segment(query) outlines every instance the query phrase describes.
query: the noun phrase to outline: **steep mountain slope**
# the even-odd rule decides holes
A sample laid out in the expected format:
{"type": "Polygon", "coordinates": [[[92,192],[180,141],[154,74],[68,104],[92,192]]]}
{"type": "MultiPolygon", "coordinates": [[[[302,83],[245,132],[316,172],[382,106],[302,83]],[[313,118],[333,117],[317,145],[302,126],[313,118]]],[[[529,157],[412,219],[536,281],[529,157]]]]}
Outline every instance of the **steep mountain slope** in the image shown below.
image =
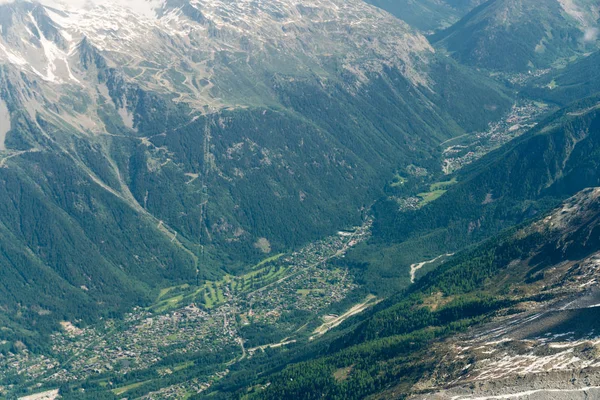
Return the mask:
{"type": "MultiPolygon", "coordinates": [[[[295,363],[278,372],[275,361],[256,386],[244,387],[236,393],[245,398],[326,398],[437,399],[550,398],[565,399],[579,398],[578,393],[592,395],[598,391],[598,285],[596,280],[600,247],[600,188],[584,190],[538,221],[508,232],[454,258],[398,296],[382,303],[357,321],[348,323],[335,339],[313,345],[312,351],[294,357],[295,363]]],[[[222,394],[240,385],[234,380],[217,386],[222,394]]]]}
{"type": "MultiPolygon", "coordinates": [[[[377,208],[375,238],[361,253],[370,255],[369,262],[384,257],[391,236],[403,247],[390,255],[400,261],[411,245],[442,255],[460,241],[459,248],[528,218],[537,220],[509,230],[470,249],[443,258],[443,262],[431,263],[436,269],[425,275],[420,270],[414,284],[321,339],[307,345],[272,353],[252,363],[252,374],[240,366],[209,395],[219,398],[243,397],[266,398],[363,398],[400,399],[410,395],[420,399],[474,399],[523,393],[521,397],[572,399],[581,394],[593,395],[599,386],[597,356],[597,260],[599,252],[600,189],[584,189],[599,183],[596,166],[600,117],[598,111],[599,97],[595,96],[570,106],[544,121],[528,133],[456,174],[457,182],[446,186],[445,194],[414,212],[397,213],[397,203],[390,201],[390,209],[400,217],[388,225],[390,237],[378,237],[389,216],[377,208]],[[549,213],[544,214],[573,192],[577,194],[549,213]]],[[[344,262],[353,266],[356,274],[365,273],[367,280],[379,274],[371,290],[384,294],[387,281],[401,273],[408,277],[408,268],[399,261],[385,269],[375,262],[373,268],[358,256],[350,254],[344,262]]]]}
{"type": "Polygon", "coordinates": [[[459,20],[475,7],[482,3],[484,0],[434,0],[418,1],[396,0],[371,0],[367,2],[385,10],[414,27],[426,32],[434,31],[448,27],[459,20]]]}
{"type": "Polygon", "coordinates": [[[597,188],[583,191],[567,201],[543,219],[518,232],[521,237],[543,236],[542,244],[534,251],[511,262],[492,282],[504,285],[502,290],[513,298],[534,296],[543,301],[517,304],[511,313],[499,316],[483,326],[442,344],[440,348],[447,352],[443,366],[417,384],[418,390],[427,393],[433,388],[433,393],[413,397],[442,399],[457,398],[469,399],[493,395],[504,395],[513,398],[545,398],[568,399],[594,397],[598,392],[597,326],[599,293],[597,283],[599,253],[598,218],[600,192],[597,188]]]}
{"type": "Polygon", "coordinates": [[[600,62],[600,51],[596,51],[577,62],[567,66],[566,68],[554,71],[530,82],[526,88],[522,91],[524,95],[561,105],[563,106],[592,94],[600,92],[600,70],[598,66],[600,62]]]}
{"type": "Polygon", "coordinates": [[[511,72],[527,72],[532,70],[548,68],[559,61],[563,61],[598,48],[598,23],[600,12],[597,2],[586,0],[567,1],[559,0],[552,0],[541,2],[530,0],[491,0],[478,7],[450,28],[431,36],[431,41],[439,47],[445,48],[454,58],[462,63],[494,71],[511,72]]]}
{"type": "MultiPolygon", "coordinates": [[[[360,1],[284,2],[169,1],[160,5],[143,1],[132,3],[137,9],[114,2],[74,4],[17,2],[0,5],[0,121],[3,149],[0,155],[2,261],[0,303],[12,320],[29,327],[51,327],[56,320],[92,319],[100,314],[148,302],[160,288],[175,283],[195,284],[260,258],[272,251],[293,247],[360,221],[363,208],[375,199],[386,177],[400,164],[434,159],[438,142],[477,128],[502,115],[512,102],[492,84],[437,56],[425,38],[393,17],[360,1]],[[469,87],[469,96],[457,96],[450,85],[469,87]]],[[[0,335],[27,342],[34,333],[11,327],[0,335]]]]}
{"type": "Polygon", "coordinates": [[[383,267],[392,276],[408,276],[408,265],[428,259],[406,260],[403,255],[417,248],[431,258],[441,254],[451,253],[470,243],[475,243],[501,230],[535,216],[567,197],[586,187],[598,185],[600,181],[597,166],[600,132],[600,98],[595,96],[574,104],[553,115],[519,138],[457,172],[453,178],[453,183],[442,190],[438,199],[416,210],[400,210],[398,199],[392,192],[386,200],[377,203],[374,208],[375,212],[374,237],[370,248],[365,248],[357,260],[367,261],[374,269],[383,267]]]}

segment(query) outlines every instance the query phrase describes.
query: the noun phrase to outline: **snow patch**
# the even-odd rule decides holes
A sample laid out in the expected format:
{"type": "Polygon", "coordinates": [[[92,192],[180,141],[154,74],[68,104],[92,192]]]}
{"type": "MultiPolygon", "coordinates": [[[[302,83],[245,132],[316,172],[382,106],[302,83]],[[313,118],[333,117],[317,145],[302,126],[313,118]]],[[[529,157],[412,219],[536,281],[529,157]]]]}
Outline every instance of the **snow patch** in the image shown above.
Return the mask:
{"type": "Polygon", "coordinates": [[[551,393],[561,393],[565,395],[569,393],[576,393],[587,392],[592,390],[596,390],[600,389],[600,386],[592,386],[576,389],[542,389],[532,390],[509,394],[490,396],[479,397],[465,396],[455,396],[450,399],[453,400],[500,400],[523,399],[529,398],[531,396],[536,394],[551,393]]]}
{"type": "Polygon", "coordinates": [[[584,32],[584,36],[583,38],[584,42],[592,43],[598,40],[600,34],[600,30],[597,28],[587,28],[584,32]]]}
{"type": "Polygon", "coordinates": [[[156,10],[162,7],[166,1],[162,0],[123,0],[119,1],[93,0],[41,0],[41,3],[48,6],[60,9],[71,10],[86,10],[99,5],[117,5],[122,7],[126,7],[136,12],[136,14],[145,16],[146,17],[156,17],[157,15],[156,10]]]}
{"type": "Polygon", "coordinates": [[[56,74],[67,76],[71,81],[79,82],[73,75],[67,59],[67,55],[53,42],[47,39],[40,28],[37,21],[31,12],[28,15],[36,28],[40,35],[39,39],[42,46],[45,57],[46,57],[47,65],[45,69],[45,75],[41,74],[43,79],[50,82],[57,82],[61,81],[60,77],[56,74]]]}
{"type": "Polygon", "coordinates": [[[22,57],[15,54],[9,50],[1,43],[0,44],[0,50],[3,52],[9,63],[14,64],[18,66],[23,66],[27,64],[27,61],[23,58],[22,57]]]}
{"type": "Polygon", "coordinates": [[[3,100],[0,99],[0,150],[6,150],[5,143],[6,134],[11,130],[11,123],[10,114],[6,104],[3,100]]]}

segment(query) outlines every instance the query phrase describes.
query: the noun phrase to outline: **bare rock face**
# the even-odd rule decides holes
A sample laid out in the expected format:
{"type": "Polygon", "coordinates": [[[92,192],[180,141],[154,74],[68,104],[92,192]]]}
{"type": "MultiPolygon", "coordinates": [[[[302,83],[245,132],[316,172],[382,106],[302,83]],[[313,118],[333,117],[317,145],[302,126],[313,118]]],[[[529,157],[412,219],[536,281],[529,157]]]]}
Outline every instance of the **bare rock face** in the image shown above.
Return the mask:
{"type": "Polygon", "coordinates": [[[391,16],[360,1],[344,2],[328,1],[300,2],[286,0],[277,2],[169,1],[162,4],[140,1],[125,5],[120,2],[61,3],[47,2],[43,4],[26,2],[9,3],[1,6],[0,61],[15,70],[22,71],[33,81],[37,81],[49,91],[83,90],[92,95],[98,83],[89,72],[91,58],[111,68],[125,69],[122,80],[159,93],[176,95],[179,102],[184,102],[201,111],[255,105],[257,100],[267,104],[274,96],[269,87],[271,75],[284,75],[292,79],[315,74],[324,80],[335,79],[342,73],[353,75],[355,84],[366,81],[369,74],[388,68],[398,68],[415,85],[428,86],[428,75],[422,67],[433,54],[433,50],[425,38],[391,16]],[[235,92],[230,89],[233,80],[237,86],[235,92]]]}
{"type": "Polygon", "coordinates": [[[569,199],[545,218],[518,232],[517,237],[544,234],[549,243],[538,250],[544,257],[534,256],[528,260],[515,260],[509,268],[513,275],[537,265],[538,272],[520,286],[523,293],[532,293],[539,298],[546,297],[553,300],[520,303],[509,312],[495,317],[493,321],[439,344],[436,352],[442,356],[439,368],[414,386],[412,399],[484,400],[501,399],[580,399],[597,398],[600,394],[600,290],[597,280],[600,275],[600,255],[597,244],[600,209],[600,189],[590,187],[569,199]],[[553,262],[552,256],[546,258],[550,248],[561,253],[560,262],[553,262]],[[597,251],[582,252],[581,247],[585,246],[584,236],[597,251]]]}

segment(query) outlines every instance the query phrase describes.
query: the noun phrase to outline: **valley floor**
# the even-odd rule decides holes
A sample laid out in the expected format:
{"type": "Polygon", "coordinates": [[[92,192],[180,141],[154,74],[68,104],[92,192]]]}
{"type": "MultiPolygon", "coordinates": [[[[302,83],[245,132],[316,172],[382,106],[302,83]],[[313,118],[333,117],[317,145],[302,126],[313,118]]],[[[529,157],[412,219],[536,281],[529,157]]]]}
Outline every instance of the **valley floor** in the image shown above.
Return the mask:
{"type": "Polygon", "coordinates": [[[325,313],[332,304],[342,301],[357,286],[348,270],[331,266],[328,261],[344,256],[348,250],[370,236],[371,220],[351,232],[344,232],[308,245],[296,252],[271,257],[240,276],[225,276],[221,281],[207,282],[200,286],[186,285],[163,289],[153,305],[147,308],[136,308],[121,320],[108,320],[96,326],[80,328],[69,322],[62,323],[63,331],[54,335],[52,339],[53,354],[45,356],[24,352],[0,357],[0,382],[8,382],[17,375],[22,379],[21,384],[0,386],[0,393],[17,393],[18,389],[40,385],[47,387],[73,382],[92,380],[121,397],[146,385],[150,387],[154,379],[145,376],[154,376],[165,381],[195,365],[195,360],[201,354],[213,356],[214,362],[203,365],[204,374],[156,388],[137,398],[184,398],[188,395],[201,392],[229,373],[229,367],[245,358],[253,357],[256,352],[293,344],[298,340],[306,340],[309,335],[318,336],[376,303],[376,297],[370,296],[338,317],[325,313]],[[144,379],[120,382],[113,378],[143,370],[144,379]],[[266,335],[256,334],[254,327],[269,331],[266,335]]]}

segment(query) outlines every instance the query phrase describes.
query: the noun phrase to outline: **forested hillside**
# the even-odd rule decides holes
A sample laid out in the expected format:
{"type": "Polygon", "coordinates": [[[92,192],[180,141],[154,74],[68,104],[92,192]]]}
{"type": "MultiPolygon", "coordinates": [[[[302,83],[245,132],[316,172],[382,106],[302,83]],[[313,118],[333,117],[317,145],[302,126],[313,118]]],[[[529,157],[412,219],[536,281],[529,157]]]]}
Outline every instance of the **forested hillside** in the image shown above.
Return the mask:
{"type": "Polygon", "coordinates": [[[576,62],[567,66],[563,69],[555,70],[532,81],[523,91],[524,95],[537,98],[543,101],[551,102],[563,106],[593,94],[600,92],[600,70],[598,66],[600,62],[600,52],[597,51],[576,62]]]}
{"type": "MultiPolygon", "coordinates": [[[[597,0],[280,0],[0,1],[0,400],[40,393],[65,400],[202,398],[223,399],[390,399],[434,395],[449,399],[552,387],[544,376],[592,368],[600,343],[590,343],[598,319],[593,310],[600,302],[594,275],[599,258],[600,190],[600,165],[599,6],[597,0]],[[538,356],[545,368],[518,372],[541,374],[533,384],[515,379],[517,367],[538,356]],[[515,360],[515,370],[505,372],[506,359],[515,360]],[[461,341],[478,343],[464,350],[461,341]]],[[[568,380],[578,390],[588,386],[568,380]]]]}
{"type": "Polygon", "coordinates": [[[447,29],[433,35],[429,38],[435,45],[448,51],[451,56],[462,63],[493,71],[530,73],[562,63],[590,51],[597,49],[597,37],[593,33],[598,28],[597,13],[597,5],[594,1],[582,0],[567,2],[552,0],[541,2],[530,0],[490,0],[476,8],[461,20],[447,29]]]}
{"type": "MultiPolygon", "coordinates": [[[[414,385],[422,379],[428,386],[427,379],[435,370],[447,383],[450,377],[461,377],[461,370],[469,361],[456,361],[457,365],[441,362],[452,347],[452,341],[444,342],[447,338],[500,316],[521,313],[533,304],[542,305],[565,296],[565,291],[556,291],[548,284],[550,275],[556,265],[567,262],[573,265],[600,250],[598,238],[598,189],[583,191],[547,216],[529,225],[507,231],[475,248],[461,253],[405,291],[385,301],[355,321],[350,321],[338,335],[325,342],[310,345],[303,356],[289,351],[295,363],[279,370],[277,356],[272,359],[272,369],[257,377],[259,384],[248,388],[243,386],[244,375],[235,373],[215,389],[216,398],[237,387],[238,398],[259,398],[263,399],[304,398],[360,399],[380,392],[381,399],[404,398],[411,393],[418,393],[425,388],[414,385]],[[540,280],[546,283],[543,294],[527,288],[540,280]],[[583,235],[592,238],[583,245],[579,240],[583,235]],[[308,361],[304,360],[306,356],[315,358],[308,361]]],[[[568,272],[555,272],[552,279],[575,279],[568,272]]],[[[553,325],[557,327],[569,322],[560,320],[553,325]]],[[[576,294],[580,289],[573,289],[576,294]]]]}
{"type": "MultiPolygon", "coordinates": [[[[402,209],[401,204],[407,193],[428,191],[432,185],[423,178],[409,176],[403,185],[387,186],[387,196],[373,206],[375,218],[372,241],[348,255],[364,282],[377,281],[370,290],[379,291],[393,291],[410,283],[408,271],[411,264],[435,258],[440,255],[454,252],[491,236],[506,228],[535,217],[581,189],[600,184],[597,166],[600,128],[599,97],[595,96],[572,105],[547,118],[526,134],[449,176],[437,177],[442,183],[433,185],[438,199],[415,209],[402,209]]],[[[426,267],[421,273],[433,268],[434,264],[426,267]]]]}
{"type": "Polygon", "coordinates": [[[2,258],[0,301],[11,327],[0,332],[1,338],[35,347],[63,320],[86,323],[152,302],[162,288],[181,284],[196,285],[251,266],[270,255],[295,249],[347,227],[360,225],[369,206],[379,197],[386,180],[398,166],[415,162],[430,163],[438,157],[437,143],[472,132],[503,116],[513,101],[497,84],[436,55],[422,35],[382,11],[357,1],[342,8],[331,4],[314,6],[323,14],[301,9],[306,14],[288,34],[280,29],[297,10],[293,4],[282,3],[282,14],[267,10],[249,20],[243,9],[230,10],[228,5],[206,4],[214,8],[213,21],[169,3],[149,21],[116,4],[82,13],[66,8],[60,13],[39,4],[22,2],[0,5],[3,22],[2,46],[8,50],[0,67],[1,121],[9,127],[2,141],[0,210],[2,258]],[[99,33],[107,20],[134,36],[154,39],[121,41],[121,35],[99,33]],[[245,23],[246,37],[230,19],[232,14],[245,23]],[[331,28],[355,20],[353,32],[331,28]],[[469,96],[457,96],[456,86],[469,87],[469,96]],[[381,36],[382,43],[370,43],[372,31],[381,36]],[[212,51],[215,55],[208,65],[205,56],[212,51]]]}
{"type": "Polygon", "coordinates": [[[393,0],[372,0],[368,2],[387,11],[412,26],[426,32],[431,32],[446,28],[459,20],[477,6],[485,1],[481,0],[433,0],[419,1],[393,0]]]}

